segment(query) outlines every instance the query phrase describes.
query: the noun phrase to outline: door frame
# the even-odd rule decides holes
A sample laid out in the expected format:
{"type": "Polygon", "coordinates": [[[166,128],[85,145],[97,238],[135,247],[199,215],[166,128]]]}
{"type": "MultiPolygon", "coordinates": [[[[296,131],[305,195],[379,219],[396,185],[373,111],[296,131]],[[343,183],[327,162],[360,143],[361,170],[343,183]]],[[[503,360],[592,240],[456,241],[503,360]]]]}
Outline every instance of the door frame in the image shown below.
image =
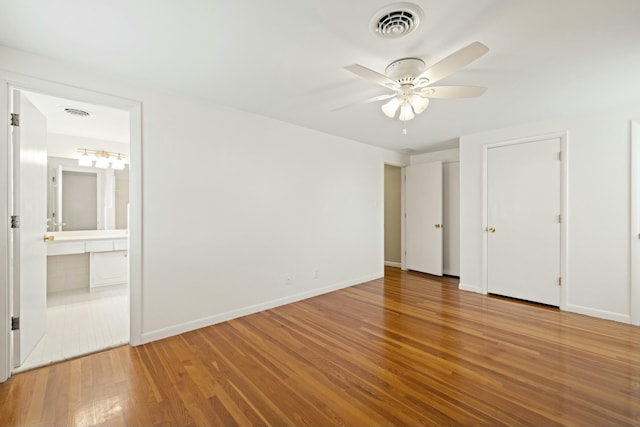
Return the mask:
{"type": "Polygon", "coordinates": [[[630,299],[630,314],[631,324],[640,326],[640,119],[636,120],[632,120],[630,124],[631,129],[630,152],[631,161],[630,170],[630,189],[631,193],[630,202],[630,299]]]}
{"type": "Polygon", "coordinates": [[[542,140],[560,138],[561,163],[560,168],[560,214],[562,219],[560,225],[560,272],[562,283],[560,287],[560,310],[566,310],[569,283],[568,276],[567,260],[568,246],[568,189],[568,131],[561,131],[552,133],[492,143],[483,145],[482,174],[482,201],[483,205],[482,212],[482,283],[481,294],[488,294],[488,175],[488,149],[519,144],[532,143],[542,140]]]}
{"type": "Polygon", "coordinates": [[[99,104],[128,111],[130,115],[130,170],[129,257],[130,266],[129,277],[130,303],[130,345],[138,345],[142,343],[142,165],[142,102],[97,92],[4,71],[0,75],[0,117],[7,118],[0,121],[0,143],[5,148],[0,148],[0,167],[7,172],[0,174],[0,223],[5,225],[0,227],[0,264],[5,273],[0,275],[0,343],[4,350],[0,352],[0,383],[11,377],[12,334],[10,328],[10,317],[12,313],[13,281],[12,275],[13,249],[13,240],[9,225],[13,204],[12,188],[11,131],[8,118],[11,110],[11,90],[16,89],[42,93],[57,97],[66,98],[88,103],[99,104]]]}

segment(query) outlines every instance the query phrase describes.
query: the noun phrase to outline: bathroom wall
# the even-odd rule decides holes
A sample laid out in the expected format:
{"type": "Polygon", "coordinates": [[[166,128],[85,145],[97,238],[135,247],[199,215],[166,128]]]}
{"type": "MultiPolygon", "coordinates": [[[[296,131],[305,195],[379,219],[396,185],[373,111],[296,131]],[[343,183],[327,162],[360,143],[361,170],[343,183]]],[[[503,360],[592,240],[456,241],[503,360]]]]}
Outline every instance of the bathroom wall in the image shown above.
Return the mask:
{"type": "Polygon", "coordinates": [[[129,168],[127,164],[124,170],[115,170],[115,229],[128,229],[128,215],[129,193],[129,176],[128,172],[129,168]]]}
{"type": "Polygon", "coordinates": [[[62,230],[65,231],[88,230],[98,230],[97,196],[98,178],[96,173],[88,172],[62,171],[62,203],[64,216],[62,230]]]}

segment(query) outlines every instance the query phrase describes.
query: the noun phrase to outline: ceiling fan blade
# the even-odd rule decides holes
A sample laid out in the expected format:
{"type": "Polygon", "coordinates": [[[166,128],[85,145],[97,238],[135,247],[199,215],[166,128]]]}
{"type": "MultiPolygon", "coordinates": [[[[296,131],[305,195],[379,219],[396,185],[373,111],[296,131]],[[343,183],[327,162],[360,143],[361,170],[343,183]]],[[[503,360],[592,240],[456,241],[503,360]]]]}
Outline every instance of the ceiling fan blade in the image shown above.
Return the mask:
{"type": "Polygon", "coordinates": [[[489,48],[485,45],[479,42],[475,42],[453,53],[427,69],[413,80],[417,81],[427,78],[430,85],[450,75],[479,58],[488,52],[489,48]]]}
{"type": "Polygon", "coordinates": [[[337,111],[357,105],[367,104],[372,102],[384,100],[392,98],[396,96],[395,92],[394,94],[387,94],[378,96],[361,101],[347,105],[339,107],[336,108],[331,110],[333,112],[337,111]]]}
{"type": "Polygon", "coordinates": [[[388,89],[394,90],[399,89],[400,85],[386,76],[382,74],[365,67],[358,64],[355,64],[345,67],[345,69],[352,72],[360,77],[382,86],[388,89]]]}
{"type": "Polygon", "coordinates": [[[481,96],[487,89],[486,87],[470,86],[436,86],[432,87],[430,86],[416,93],[423,97],[430,98],[472,98],[481,96]]]}

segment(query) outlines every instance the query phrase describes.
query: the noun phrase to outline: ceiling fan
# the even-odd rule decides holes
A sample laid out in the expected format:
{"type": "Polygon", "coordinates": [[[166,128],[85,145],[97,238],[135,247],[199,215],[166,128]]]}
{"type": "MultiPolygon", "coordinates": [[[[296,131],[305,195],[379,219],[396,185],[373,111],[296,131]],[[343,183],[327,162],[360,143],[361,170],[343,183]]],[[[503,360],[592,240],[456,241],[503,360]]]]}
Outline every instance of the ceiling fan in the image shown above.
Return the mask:
{"type": "Polygon", "coordinates": [[[425,63],[419,58],[405,58],[392,62],[385,70],[385,74],[379,73],[363,66],[355,64],[344,68],[363,78],[393,91],[394,93],[382,95],[359,102],[361,104],[390,99],[380,107],[386,116],[393,118],[400,109],[399,120],[406,121],[413,119],[415,115],[423,112],[427,107],[431,98],[465,98],[478,97],[486,91],[487,87],[469,86],[430,86],[434,83],[454,73],[477,59],[489,51],[488,47],[479,42],[475,42],[448,56],[425,70],[425,63]]]}

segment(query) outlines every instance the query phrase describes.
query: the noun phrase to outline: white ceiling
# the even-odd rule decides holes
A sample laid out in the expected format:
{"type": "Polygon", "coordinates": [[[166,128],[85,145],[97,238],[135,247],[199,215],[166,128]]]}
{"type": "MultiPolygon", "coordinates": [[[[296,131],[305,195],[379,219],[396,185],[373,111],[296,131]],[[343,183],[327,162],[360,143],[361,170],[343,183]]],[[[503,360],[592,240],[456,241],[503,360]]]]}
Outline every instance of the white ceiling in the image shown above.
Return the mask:
{"type": "Polygon", "coordinates": [[[358,141],[395,150],[407,148],[426,151],[455,146],[457,136],[553,117],[609,108],[640,100],[640,0],[414,0],[425,12],[420,27],[404,39],[382,40],[371,33],[368,26],[372,15],[391,0],[274,0],[266,1],[192,0],[177,2],[150,0],[121,0],[99,1],[0,0],[0,44],[92,67],[97,70],[151,84],[358,141]],[[408,135],[402,135],[402,123],[385,117],[376,103],[331,112],[336,107],[384,93],[383,89],[360,79],[342,67],[355,63],[383,72],[388,62],[408,56],[418,56],[429,65],[476,40],[490,47],[489,53],[459,72],[438,83],[486,86],[490,89],[478,99],[433,100],[426,111],[407,124],[408,135]]]}
{"type": "Polygon", "coordinates": [[[33,92],[24,92],[27,97],[47,119],[47,131],[54,134],[69,135],[128,144],[130,135],[129,130],[129,112],[122,110],[60,98],[33,92]],[[65,108],[79,109],[91,113],[91,117],[78,117],[64,112],[65,108]]]}

